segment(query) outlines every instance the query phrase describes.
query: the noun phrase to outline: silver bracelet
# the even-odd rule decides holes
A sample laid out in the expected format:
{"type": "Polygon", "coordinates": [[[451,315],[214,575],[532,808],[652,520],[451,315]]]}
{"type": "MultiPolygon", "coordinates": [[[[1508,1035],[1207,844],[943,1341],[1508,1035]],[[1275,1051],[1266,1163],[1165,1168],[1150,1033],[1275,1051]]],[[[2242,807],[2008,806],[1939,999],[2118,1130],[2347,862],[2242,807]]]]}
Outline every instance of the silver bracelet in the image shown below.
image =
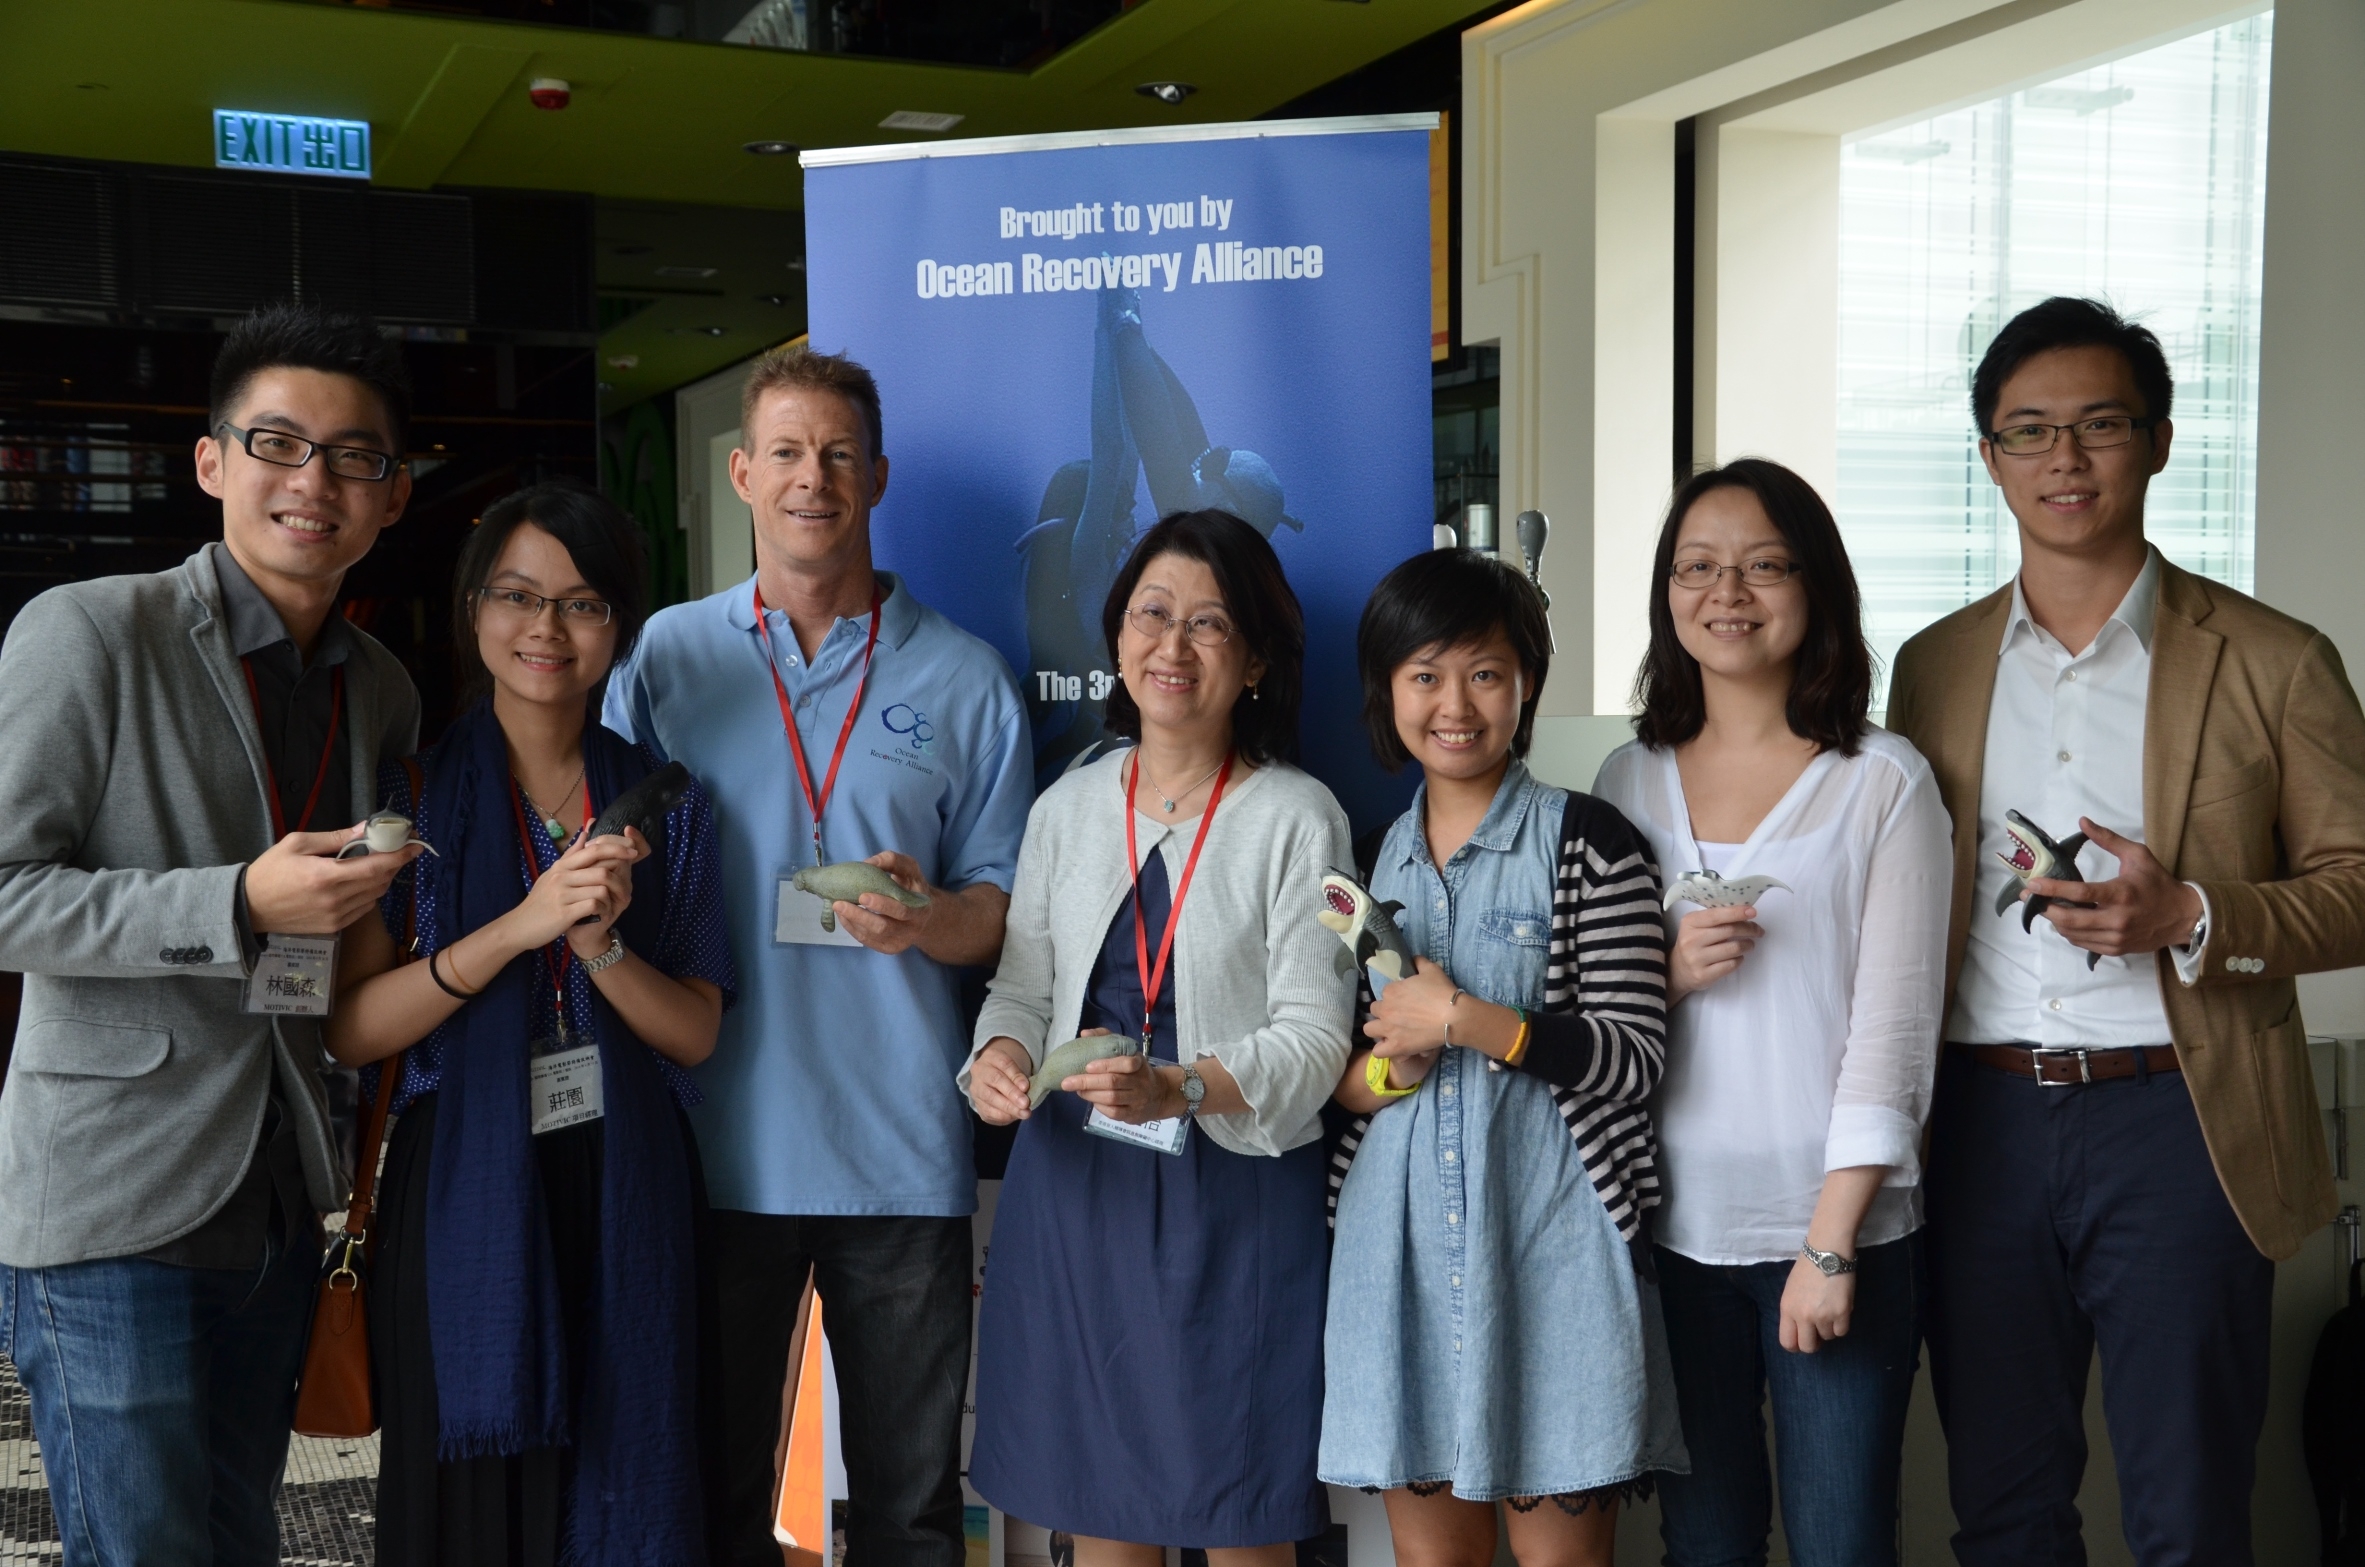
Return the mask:
{"type": "Polygon", "coordinates": [[[620,935],[611,930],[611,941],[609,947],[597,957],[587,960],[580,960],[586,974],[595,975],[618,962],[625,955],[626,949],[620,935]]]}

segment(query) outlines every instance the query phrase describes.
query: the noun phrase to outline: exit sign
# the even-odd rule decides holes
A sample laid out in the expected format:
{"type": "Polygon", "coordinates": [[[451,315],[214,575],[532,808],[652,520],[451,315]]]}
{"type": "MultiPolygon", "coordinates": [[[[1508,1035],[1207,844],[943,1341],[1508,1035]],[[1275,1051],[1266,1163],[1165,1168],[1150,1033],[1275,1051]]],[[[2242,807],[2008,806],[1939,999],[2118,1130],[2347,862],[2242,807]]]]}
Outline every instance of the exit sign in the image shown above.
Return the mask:
{"type": "Polygon", "coordinates": [[[370,139],[368,122],[219,109],[213,114],[216,167],[362,179],[370,176],[370,139]]]}

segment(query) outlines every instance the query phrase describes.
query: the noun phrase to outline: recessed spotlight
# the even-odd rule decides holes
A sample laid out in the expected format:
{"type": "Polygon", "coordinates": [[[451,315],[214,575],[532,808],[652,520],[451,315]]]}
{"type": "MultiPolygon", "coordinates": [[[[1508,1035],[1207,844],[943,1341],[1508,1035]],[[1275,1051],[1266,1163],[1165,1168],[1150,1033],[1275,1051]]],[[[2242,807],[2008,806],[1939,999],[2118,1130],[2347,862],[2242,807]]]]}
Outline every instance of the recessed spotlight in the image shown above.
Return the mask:
{"type": "Polygon", "coordinates": [[[1195,84],[1175,81],[1141,83],[1135,89],[1138,94],[1155,99],[1171,107],[1178,106],[1198,90],[1195,84]]]}
{"type": "Polygon", "coordinates": [[[964,114],[900,110],[891,113],[878,122],[880,128],[938,133],[949,131],[964,120],[964,114]]]}
{"type": "Polygon", "coordinates": [[[684,265],[667,265],[656,267],[654,275],[665,278],[687,280],[701,280],[711,278],[717,274],[718,268],[684,265]]]}
{"type": "Polygon", "coordinates": [[[805,271],[806,264],[805,259],[800,256],[788,260],[785,264],[786,269],[797,272],[805,271]]]}
{"type": "Polygon", "coordinates": [[[720,325],[679,326],[669,329],[671,335],[700,335],[712,338],[719,338],[727,334],[728,329],[720,325]]]}
{"type": "Polygon", "coordinates": [[[756,140],[745,143],[743,150],[751,155],[771,157],[796,155],[801,149],[795,144],[784,140],[756,140]]]}
{"type": "Polygon", "coordinates": [[[756,302],[763,303],[778,308],[784,307],[789,303],[788,296],[775,293],[755,296],[756,302]]]}

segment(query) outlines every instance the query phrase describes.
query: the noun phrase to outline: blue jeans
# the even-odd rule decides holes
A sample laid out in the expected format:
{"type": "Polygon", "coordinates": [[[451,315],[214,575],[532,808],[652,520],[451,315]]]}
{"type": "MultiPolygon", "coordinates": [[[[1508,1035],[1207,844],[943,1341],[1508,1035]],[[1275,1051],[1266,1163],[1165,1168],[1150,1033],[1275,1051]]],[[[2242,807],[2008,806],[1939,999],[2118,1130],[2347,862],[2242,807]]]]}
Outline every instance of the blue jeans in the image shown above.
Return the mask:
{"type": "Polygon", "coordinates": [[[1850,1332],[1809,1355],[1782,1350],[1778,1340],[1780,1301],[1793,1264],[1707,1265],[1657,1247],[1660,1290],[1691,1473],[1659,1477],[1663,1535],[1670,1567],[1727,1567],[1766,1563],[1773,1505],[1762,1404],[1771,1390],[1785,1531],[1794,1567],[1894,1567],[1897,1558],[1898,1485],[1906,1412],[1919,1360],[1921,1236],[1862,1249],[1850,1332]]]}
{"type": "Polygon", "coordinates": [[[319,1265],[317,1257],[289,1249],[275,1233],[259,1267],[201,1270],[130,1257],[23,1270],[0,1265],[0,1351],[12,1358],[28,1393],[66,1567],[277,1567],[280,1556],[276,1506],[319,1265]]]}

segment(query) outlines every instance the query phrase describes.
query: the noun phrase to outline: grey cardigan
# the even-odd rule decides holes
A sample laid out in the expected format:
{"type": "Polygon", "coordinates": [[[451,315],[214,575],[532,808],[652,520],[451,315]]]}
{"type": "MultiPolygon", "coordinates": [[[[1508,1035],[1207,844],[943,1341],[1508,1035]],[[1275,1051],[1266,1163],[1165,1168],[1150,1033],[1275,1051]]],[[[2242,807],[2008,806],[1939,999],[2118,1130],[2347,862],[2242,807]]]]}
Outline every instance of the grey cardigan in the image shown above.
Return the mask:
{"type": "MultiPolygon", "coordinates": [[[[1216,1144],[1242,1155],[1276,1155],[1318,1138],[1321,1108],[1334,1092],[1347,1059],[1355,987],[1338,969],[1339,938],[1317,922],[1324,870],[1353,864],[1348,822],[1327,788],[1295,767],[1274,762],[1230,787],[1221,801],[1176,928],[1173,957],[1178,1051],[1184,1060],[1213,1055],[1233,1074],[1251,1107],[1247,1113],[1204,1117],[1202,1125],[1216,1144]]],[[[1002,957],[973,1036],[978,1050],[996,1035],[1016,1039],[1038,1063],[1047,1047],[1076,1036],[1087,983],[1120,901],[1130,894],[1132,865],[1126,859],[1122,770],[1129,752],[1120,752],[1065,775],[1037,801],[1030,815],[1008,914],[1002,957]]],[[[1144,815],[1136,821],[1139,852],[1164,854],[1170,886],[1178,886],[1198,819],[1168,827],[1144,815]]],[[[964,1063],[957,1080],[966,1094],[970,1067],[964,1063]]]]}
{"type": "MultiPolygon", "coordinates": [[[[48,590],[19,613],[0,652],[0,964],[27,976],[13,1059],[0,1103],[0,1263],[29,1268],[141,1253],[194,1231],[232,1196],[255,1149],[274,1069],[295,1126],[311,1198],[323,1211],[343,1205],[345,1187],[322,1076],[325,1060],[315,1023],[242,1013],[244,959],[233,906],[239,869],[272,843],[261,738],[222,604],[212,544],[168,572],[110,577],[48,590]]],[[[348,824],[370,813],[378,760],[416,749],[418,696],[394,655],[356,628],[344,683],[353,798],[336,819],[348,824]]]]}

